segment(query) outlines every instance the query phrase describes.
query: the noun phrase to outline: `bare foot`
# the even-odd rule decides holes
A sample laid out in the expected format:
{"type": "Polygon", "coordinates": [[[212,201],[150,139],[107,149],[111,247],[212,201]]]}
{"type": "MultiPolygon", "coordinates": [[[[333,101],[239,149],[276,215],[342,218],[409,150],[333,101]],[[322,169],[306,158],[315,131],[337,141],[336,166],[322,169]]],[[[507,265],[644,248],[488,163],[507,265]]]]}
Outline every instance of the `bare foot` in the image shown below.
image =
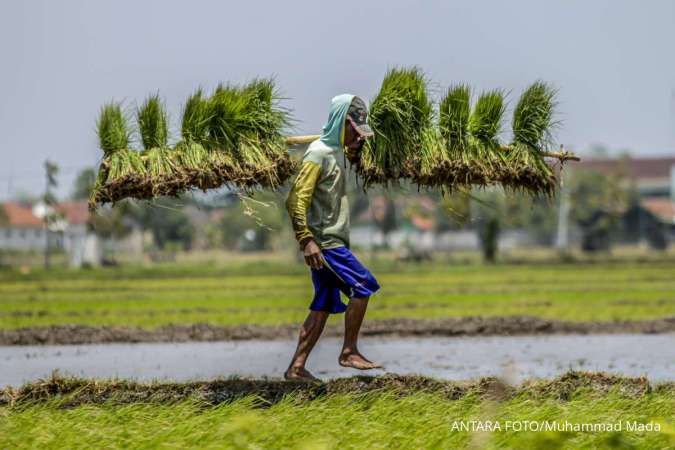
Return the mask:
{"type": "Polygon", "coordinates": [[[370,361],[358,352],[351,353],[345,353],[341,354],[338,361],[341,366],[345,367],[349,367],[361,370],[367,370],[379,368],[384,368],[381,364],[370,361]]]}
{"type": "Polygon", "coordinates": [[[289,367],[287,371],[284,373],[284,377],[286,380],[303,381],[312,382],[321,381],[315,377],[307,370],[303,367],[299,368],[293,367],[289,367]]]}

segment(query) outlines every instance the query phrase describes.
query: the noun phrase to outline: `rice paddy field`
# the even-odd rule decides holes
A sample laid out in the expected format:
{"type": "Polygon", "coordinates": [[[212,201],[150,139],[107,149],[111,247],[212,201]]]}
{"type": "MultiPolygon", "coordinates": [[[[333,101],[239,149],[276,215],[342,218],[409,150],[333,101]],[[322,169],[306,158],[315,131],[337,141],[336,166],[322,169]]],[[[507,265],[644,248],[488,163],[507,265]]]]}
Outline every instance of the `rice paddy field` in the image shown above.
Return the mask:
{"type": "MultiPolygon", "coordinates": [[[[166,325],[211,324],[221,326],[295,324],[304,318],[313,293],[308,272],[301,263],[271,262],[236,262],[221,264],[175,264],[82,270],[55,269],[48,272],[38,269],[25,274],[15,270],[0,271],[0,330],[70,324],[97,326],[127,326],[151,329],[166,325]]],[[[675,261],[628,263],[501,265],[492,266],[433,263],[410,265],[381,261],[371,266],[383,289],[370,301],[367,321],[390,319],[437,319],[474,316],[488,317],[529,316],[576,322],[601,322],[649,320],[675,316],[675,261]]]]}
{"type": "MultiPolygon", "coordinates": [[[[182,383],[144,384],[121,380],[48,379],[0,392],[0,447],[5,448],[409,448],[672,448],[675,444],[675,388],[672,382],[657,384],[644,379],[580,372],[570,372],[557,378],[513,385],[491,378],[461,382],[397,375],[341,378],[314,385],[271,380],[229,379],[182,383]]],[[[307,270],[300,262],[243,260],[216,264],[168,264],[80,270],[0,270],[0,332],[70,325],[128,327],[153,330],[163,326],[205,324],[228,327],[251,325],[294,326],[304,317],[312,292],[307,270]]],[[[366,320],[373,323],[394,320],[524,316],[579,323],[636,322],[675,317],[675,262],[668,260],[566,264],[542,263],[535,264],[465,265],[440,263],[402,264],[378,259],[371,265],[383,288],[372,301],[366,320]]]]}

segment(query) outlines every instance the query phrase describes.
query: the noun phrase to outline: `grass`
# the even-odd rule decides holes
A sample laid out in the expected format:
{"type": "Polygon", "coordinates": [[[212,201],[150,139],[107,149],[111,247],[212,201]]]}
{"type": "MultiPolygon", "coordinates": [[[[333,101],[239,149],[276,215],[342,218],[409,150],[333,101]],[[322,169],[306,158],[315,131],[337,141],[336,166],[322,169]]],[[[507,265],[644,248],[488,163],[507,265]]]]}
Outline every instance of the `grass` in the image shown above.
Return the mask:
{"type": "Polygon", "coordinates": [[[596,374],[571,373],[554,380],[533,382],[517,388],[504,387],[494,380],[484,379],[466,384],[437,381],[415,377],[354,378],[331,381],[322,388],[301,388],[270,399],[270,392],[259,389],[258,385],[270,386],[270,382],[250,380],[216,381],[193,387],[187,384],[146,387],[116,382],[73,382],[80,390],[64,394],[57,391],[9,406],[0,406],[0,443],[9,448],[155,448],[159,447],[188,448],[540,448],[667,448],[675,444],[675,390],[672,385],[648,386],[643,379],[624,379],[596,374]],[[596,432],[551,431],[545,432],[513,431],[514,424],[544,423],[574,424],[593,423],[621,423],[622,431],[596,432]],[[499,423],[500,431],[459,430],[457,425],[471,421],[499,423]],[[102,400],[72,401],[93,386],[97,392],[113,392],[102,400]],[[659,431],[629,431],[626,424],[655,424],[659,431]],[[246,385],[234,399],[228,387],[235,384],[246,385]],[[127,389],[138,393],[118,401],[127,389]],[[153,395],[143,395],[143,389],[153,395]]]}
{"type": "MultiPolygon", "coordinates": [[[[73,271],[69,270],[35,271],[27,275],[12,271],[0,272],[0,329],[68,324],[137,326],[150,329],[169,324],[209,323],[216,325],[260,324],[269,325],[297,323],[304,318],[313,293],[307,269],[299,263],[269,262],[224,265],[170,265],[151,268],[135,267],[73,271]]],[[[375,264],[371,268],[383,287],[370,303],[367,320],[399,318],[421,319],[470,316],[502,316],[523,315],[582,322],[592,321],[641,320],[675,316],[675,262],[661,262],[578,265],[539,264],[535,265],[451,266],[435,263],[416,265],[375,264]]]]}

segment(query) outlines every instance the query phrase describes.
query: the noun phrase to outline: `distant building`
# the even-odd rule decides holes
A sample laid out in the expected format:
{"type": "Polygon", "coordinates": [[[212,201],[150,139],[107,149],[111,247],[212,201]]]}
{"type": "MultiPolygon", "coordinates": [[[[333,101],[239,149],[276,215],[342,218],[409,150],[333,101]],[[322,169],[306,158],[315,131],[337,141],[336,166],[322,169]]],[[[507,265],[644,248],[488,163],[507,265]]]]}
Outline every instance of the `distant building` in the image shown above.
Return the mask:
{"type": "Polygon", "coordinates": [[[5,219],[0,221],[0,249],[25,251],[38,250],[44,250],[46,243],[46,239],[44,222],[33,211],[33,207],[15,202],[8,202],[0,205],[3,210],[4,214],[0,214],[0,218],[5,219]]]}
{"type": "MultiPolygon", "coordinates": [[[[639,203],[622,212],[622,222],[624,239],[628,241],[639,241],[645,239],[655,247],[666,246],[675,236],[675,155],[664,157],[634,157],[612,158],[582,158],[581,163],[576,163],[574,167],[598,172],[605,175],[621,174],[633,183],[640,196],[639,203]]],[[[598,219],[602,216],[603,212],[598,210],[598,219]]]]}
{"type": "MultiPolygon", "coordinates": [[[[89,215],[87,202],[62,202],[55,207],[55,211],[58,218],[50,227],[50,240],[51,248],[65,251],[70,257],[70,263],[74,266],[81,266],[83,262],[96,264],[100,258],[99,243],[94,233],[89,230],[89,215]]],[[[47,210],[46,206],[41,203],[30,205],[14,202],[7,202],[0,205],[4,214],[0,214],[0,234],[0,249],[19,251],[44,251],[47,244],[46,227],[43,219],[47,210]]]]}
{"type": "Polygon", "coordinates": [[[637,189],[641,196],[670,197],[674,200],[675,176],[675,155],[665,157],[636,157],[614,158],[584,158],[578,163],[570,164],[570,167],[592,170],[607,175],[621,173],[635,183],[637,189]]]}

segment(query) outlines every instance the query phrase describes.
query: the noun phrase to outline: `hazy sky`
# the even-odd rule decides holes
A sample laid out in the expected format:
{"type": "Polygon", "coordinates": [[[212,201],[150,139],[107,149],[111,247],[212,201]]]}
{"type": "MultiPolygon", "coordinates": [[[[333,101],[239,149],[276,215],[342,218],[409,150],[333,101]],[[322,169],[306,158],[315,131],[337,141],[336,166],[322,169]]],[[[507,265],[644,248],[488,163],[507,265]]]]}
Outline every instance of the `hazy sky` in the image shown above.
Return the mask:
{"type": "Polygon", "coordinates": [[[199,85],[212,89],[219,80],[241,82],[255,76],[275,76],[299,122],[298,133],[317,133],[326,118],[329,99],[337,93],[352,92],[369,99],[375,94],[386,68],[396,65],[420,65],[439,89],[463,80],[478,89],[501,87],[511,92],[512,102],[528,83],[541,78],[559,87],[560,117],[565,123],[558,134],[559,142],[579,151],[599,142],[614,148],[630,148],[637,154],[675,154],[675,1],[630,1],[407,1],[397,0],[352,2],[292,1],[149,1],[1,0],[0,9],[0,199],[20,191],[37,191],[43,187],[42,162],[48,157],[62,165],[62,192],[69,192],[74,174],[83,167],[96,164],[101,156],[93,128],[100,105],[114,97],[132,106],[157,89],[166,98],[175,126],[183,99],[199,85]]]}

